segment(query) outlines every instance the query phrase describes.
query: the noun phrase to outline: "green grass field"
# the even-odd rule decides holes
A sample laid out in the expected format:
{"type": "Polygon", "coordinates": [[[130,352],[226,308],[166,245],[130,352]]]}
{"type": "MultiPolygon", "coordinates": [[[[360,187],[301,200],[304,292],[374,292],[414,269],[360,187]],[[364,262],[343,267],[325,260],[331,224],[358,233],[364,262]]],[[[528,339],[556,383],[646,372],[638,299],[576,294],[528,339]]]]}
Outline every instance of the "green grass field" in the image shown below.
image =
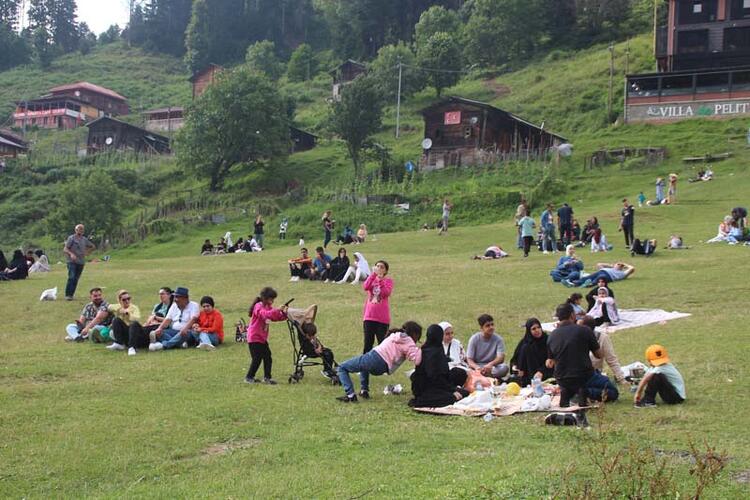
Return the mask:
{"type": "MultiPolygon", "coordinates": [[[[333,399],[341,393],[312,368],[299,386],[285,384],[291,369],[291,347],[284,322],[272,325],[270,342],[279,386],[248,386],[242,382],[248,363],[247,347],[233,343],[231,324],[241,317],[260,288],[269,285],[278,289],[280,301],[295,297],[295,305],[319,304],[319,334],[341,362],[360,351],[363,292],[355,286],[289,282],[285,260],[297,252],[292,243],[260,254],[213,257],[190,256],[203,239],[193,230],[162,245],[115,255],[109,263],[90,263],[83,274],[76,302],[38,302],[42,289],[65,285],[64,265],[23,282],[0,283],[0,307],[5,321],[0,334],[0,497],[366,497],[535,498],[553,495],[561,484],[597,475],[584,445],[596,433],[542,425],[543,414],[519,415],[485,423],[480,419],[416,415],[406,405],[409,396],[383,396],[383,385],[408,382],[403,373],[373,379],[373,400],[344,406],[333,399]],[[213,354],[195,350],[137,354],[136,358],[106,351],[102,345],[63,343],[64,325],[76,318],[84,302],[82,291],[101,285],[110,299],[118,288],[128,288],[142,310],[153,306],[159,286],[188,286],[195,300],[211,294],[226,317],[228,342],[213,354]],[[573,476],[565,472],[572,463],[578,468],[573,476]]],[[[620,196],[649,193],[657,171],[612,169],[593,176],[569,195],[578,216],[598,215],[615,249],[611,254],[581,253],[588,269],[597,261],[625,259],[637,265],[634,277],[614,285],[620,308],[655,307],[692,313],[691,318],[615,333],[612,340],[622,363],[643,360],[644,348],[655,341],[664,344],[686,380],[688,399],[683,406],[635,410],[627,391],[605,410],[608,430],[603,440],[616,449],[633,444],[666,455],[682,494],[691,494],[690,463],[680,457],[691,441],[706,442],[729,455],[728,466],[704,498],[747,497],[749,488],[734,475],[750,468],[750,448],[746,426],[748,410],[744,298],[747,291],[747,247],[698,243],[715,235],[718,220],[745,198],[750,175],[739,162],[715,165],[716,181],[689,185],[683,176],[677,206],[638,209],[635,233],[664,241],[671,232],[679,232],[693,248],[683,252],[658,251],[654,257],[630,259],[616,230],[620,196]]],[[[380,234],[359,249],[372,261],[388,259],[396,286],[392,301],[394,324],[413,318],[425,326],[443,320],[451,321],[464,345],[475,330],[479,313],[492,313],[510,351],[521,337],[521,324],[532,315],[546,321],[571,291],[548,279],[554,258],[536,253],[526,260],[513,250],[510,260],[477,263],[468,258],[494,242],[512,249],[515,232],[506,215],[498,216],[496,224],[470,227],[458,225],[444,239],[429,231],[380,234]]],[[[310,248],[320,243],[307,237],[310,248]]]]}

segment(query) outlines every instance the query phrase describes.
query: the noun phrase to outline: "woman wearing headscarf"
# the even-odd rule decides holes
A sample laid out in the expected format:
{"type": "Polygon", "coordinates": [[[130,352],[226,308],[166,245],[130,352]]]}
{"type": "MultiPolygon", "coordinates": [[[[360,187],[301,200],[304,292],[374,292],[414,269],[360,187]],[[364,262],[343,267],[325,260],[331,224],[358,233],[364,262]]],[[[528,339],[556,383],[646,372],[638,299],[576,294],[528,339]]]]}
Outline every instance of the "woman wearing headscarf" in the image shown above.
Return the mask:
{"type": "Polygon", "coordinates": [[[440,325],[434,324],[428,327],[426,340],[422,347],[422,360],[411,377],[412,385],[412,391],[415,397],[409,402],[410,406],[419,407],[441,407],[448,406],[463,398],[465,394],[460,391],[456,384],[451,381],[448,359],[443,348],[443,341],[444,331],[440,325]]]}
{"type": "Polygon", "coordinates": [[[348,269],[341,280],[337,281],[338,284],[342,284],[347,282],[350,276],[354,276],[352,283],[353,285],[357,284],[361,281],[364,281],[371,273],[370,267],[364,256],[359,252],[354,252],[354,263],[348,269]]]}
{"type": "Polygon", "coordinates": [[[597,290],[594,306],[589,310],[588,315],[595,319],[596,326],[600,326],[604,323],[616,324],[620,322],[618,309],[614,298],[609,295],[609,289],[606,287],[600,287],[597,290]]]}
{"type": "Polygon", "coordinates": [[[7,266],[7,268],[0,270],[0,280],[17,280],[26,279],[28,276],[28,267],[26,259],[22,251],[20,250],[15,250],[11,261],[7,266]]]}
{"type": "Polygon", "coordinates": [[[454,329],[451,323],[444,321],[437,324],[443,329],[443,340],[442,342],[443,350],[448,359],[449,368],[461,368],[468,371],[469,367],[466,363],[466,354],[460,341],[454,337],[454,329]]]}
{"type": "Polygon", "coordinates": [[[553,369],[547,368],[545,363],[548,358],[547,341],[548,336],[542,329],[540,321],[535,318],[529,318],[525,325],[525,335],[519,343],[511,360],[511,366],[515,367],[518,373],[522,386],[529,385],[534,377],[539,374],[542,380],[544,380],[553,376],[553,369]]]}

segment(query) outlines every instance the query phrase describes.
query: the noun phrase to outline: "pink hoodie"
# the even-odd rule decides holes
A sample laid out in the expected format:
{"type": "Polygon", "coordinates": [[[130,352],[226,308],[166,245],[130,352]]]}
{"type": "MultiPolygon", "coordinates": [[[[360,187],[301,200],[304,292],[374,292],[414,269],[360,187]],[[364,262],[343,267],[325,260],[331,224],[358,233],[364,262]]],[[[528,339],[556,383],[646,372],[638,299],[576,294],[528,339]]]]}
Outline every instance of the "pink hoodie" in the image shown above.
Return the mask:
{"type": "Polygon", "coordinates": [[[416,365],[420,365],[422,358],[422,351],[416,344],[412,338],[403,332],[396,332],[387,337],[383,342],[373,349],[387,364],[389,368],[389,374],[394,373],[407,358],[416,365]]]}
{"type": "Polygon", "coordinates": [[[388,277],[380,278],[373,272],[368,277],[364,283],[363,288],[367,293],[367,298],[364,307],[364,321],[375,321],[389,326],[390,322],[389,297],[392,292],[394,284],[392,279],[388,277]]]}
{"type": "Polygon", "coordinates": [[[266,306],[261,301],[255,304],[250,322],[247,329],[247,343],[267,343],[268,340],[269,328],[268,324],[273,321],[281,321],[287,318],[287,315],[279,309],[275,309],[270,306],[266,306]]]}

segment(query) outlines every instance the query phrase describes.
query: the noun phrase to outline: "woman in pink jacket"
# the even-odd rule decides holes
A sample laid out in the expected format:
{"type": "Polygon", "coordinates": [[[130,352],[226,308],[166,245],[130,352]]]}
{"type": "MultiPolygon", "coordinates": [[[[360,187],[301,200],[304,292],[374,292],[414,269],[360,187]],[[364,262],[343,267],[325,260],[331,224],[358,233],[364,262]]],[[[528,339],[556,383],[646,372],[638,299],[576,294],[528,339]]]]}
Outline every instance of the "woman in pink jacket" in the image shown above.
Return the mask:
{"type": "Polygon", "coordinates": [[[244,382],[251,384],[261,382],[254,377],[262,362],[264,369],[264,377],[262,382],[266,384],[275,385],[276,381],[271,377],[272,359],[271,352],[268,344],[269,324],[273,321],[282,321],[286,319],[288,306],[284,305],[278,309],[271,307],[277,296],[277,292],[273,288],[264,287],[250,308],[250,321],[247,331],[247,340],[251,358],[251,363],[244,382]]]}
{"type": "Polygon", "coordinates": [[[376,347],[367,353],[350,359],[340,364],[338,368],[338,375],[346,395],[336,398],[340,401],[347,403],[358,401],[350,375],[359,371],[361,387],[359,395],[365,399],[369,399],[369,378],[370,374],[374,375],[393,374],[407,358],[416,365],[420,365],[422,358],[422,352],[416,343],[420,340],[422,333],[422,327],[414,321],[408,321],[399,329],[389,331],[390,335],[386,338],[376,347]]]}
{"type": "Polygon", "coordinates": [[[375,265],[372,272],[363,284],[363,288],[367,293],[367,298],[364,307],[363,327],[364,333],[364,343],[363,354],[372,350],[376,337],[379,345],[384,340],[390,324],[390,317],[389,298],[393,290],[393,280],[387,276],[389,267],[387,262],[380,260],[375,265]]]}

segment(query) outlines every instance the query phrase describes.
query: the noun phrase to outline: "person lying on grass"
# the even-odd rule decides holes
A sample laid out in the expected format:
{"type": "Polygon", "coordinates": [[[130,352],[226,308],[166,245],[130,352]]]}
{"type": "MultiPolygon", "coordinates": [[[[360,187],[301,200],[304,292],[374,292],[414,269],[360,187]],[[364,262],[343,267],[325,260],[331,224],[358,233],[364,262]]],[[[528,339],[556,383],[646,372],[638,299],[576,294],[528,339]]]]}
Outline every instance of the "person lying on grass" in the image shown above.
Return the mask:
{"type": "Polygon", "coordinates": [[[648,362],[651,366],[642,379],[634,395],[634,407],[639,408],[652,408],[657,406],[655,398],[657,393],[666,404],[679,404],[685,401],[686,397],[684,378],[672,363],[665,348],[657,343],[648,347],[645,354],[648,362]]]}
{"type": "Polygon", "coordinates": [[[598,263],[596,272],[585,277],[574,280],[569,280],[565,279],[561,281],[565,286],[572,287],[589,287],[596,283],[601,277],[608,283],[623,280],[632,275],[635,271],[635,267],[629,264],[622,262],[610,263],[598,263]]]}
{"type": "Polygon", "coordinates": [[[474,255],[471,259],[478,260],[492,260],[504,258],[509,256],[509,254],[503,250],[500,245],[495,245],[488,247],[483,255],[474,255]]]}
{"type": "Polygon", "coordinates": [[[422,327],[414,321],[408,321],[399,329],[390,330],[387,337],[379,345],[363,355],[357,356],[341,363],[338,368],[338,375],[346,395],[337,398],[340,402],[349,403],[358,401],[350,374],[359,372],[361,385],[359,395],[365,399],[369,399],[369,375],[393,374],[407,358],[418,367],[422,360],[422,350],[416,345],[422,335],[422,327]]]}
{"type": "Polygon", "coordinates": [[[451,379],[451,371],[449,367],[449,360],[443,349],[444,330],[440,325],[434,324],[428,327],[427,331],[426,340],[421,349],[422,359],[411,377],[411,386],[414,397],[408,404],[413,407],[442,407],[451,405],[469,394],[467,390],[458,387],[465,382],[467,372],[463,371],[464,382],[458,384],[451,379]]]}

